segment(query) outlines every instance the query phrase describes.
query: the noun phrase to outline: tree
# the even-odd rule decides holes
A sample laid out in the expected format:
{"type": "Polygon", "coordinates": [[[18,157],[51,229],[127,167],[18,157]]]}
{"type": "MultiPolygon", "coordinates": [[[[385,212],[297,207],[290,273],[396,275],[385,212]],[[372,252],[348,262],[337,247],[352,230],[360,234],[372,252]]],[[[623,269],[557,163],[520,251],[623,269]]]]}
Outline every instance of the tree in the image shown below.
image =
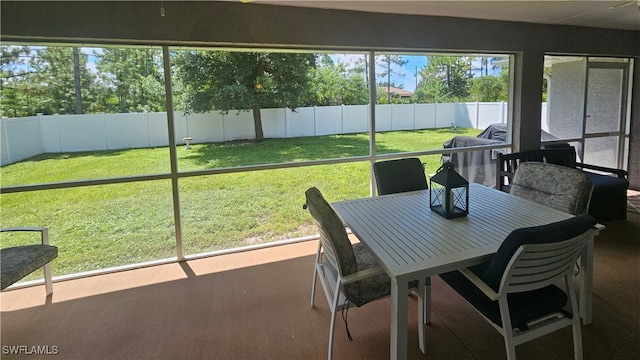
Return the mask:
{"type": "Polygon", "coordinates": [[[308,86],[310,69],[315,67],[315,55],[310,53],[229,52],[225,51],[181,51],[175,53],[173,61],[175,68],[176,79],[179,83],[180,93],[175,95],[183,111],[204,112],[215,110],[226,113],[231,110],[253,111],[255,130],[255,139],[259,141],[264,139],[260,110],[269,107],[287,107],[293,110],[299,107],[308,86]]]}
{"type": "Polygon", "coordinates": [[[401,56],[397,55],[392,55],[388,54],[386,55],[377,56],[378,65],[382,67],[383,71],[377,76],[381,78],[386,78],[387,96],[387,103],[390,104],[391,102],[391,94],[390,90],[391,84],[391,75],[395,74],[396,75],[403,77],[406,75],[394,69],[394,67],[401,67],[407,64],[409,60],[403,60],[401,56]]]}
{"type": "Polygon", "coordinates": [[[466,57],[448,56],[429,56],[427,65],[421,71],[422,80],[419,84],[415,93],[418,101],[427,102],[444,102],[461,101],[467,99],[469,95],[468,82],[473,76],[470,59],[466,57]]]}
{"type": "Polygon", "coordinates": [[[166,111],[166,103],[164,89],[164,73],[162,65],[162,55],[159,49],[137,49],[105,48],[99,53],[94,51],[94,55],[98,58],[96,65],[101,82],[105,87],[99,96],[97,107],[103,107],[103,111],[124,113],[129,112],[160,111],[166,111]]]}
{"type": "Polygon", "coordinates": [[[78,47],[43,47],[31,49],[24,47],[2,47],[3,60],[2,69],[3,73],[2,80],[3,103],[0,108],[3,114],[15,116],[29,116],[39,112],[47,114],[59,114],[144,111],[163,111],[166,107],[161,56],[159,50],[143,49],[125,49],[107,48],[93,51],[92,55],[85,54],[78,47]],[[90,56],[96,57],[95,72],[88,65],[90,56]]]}
{"type": "Polygon", "coordinates": [[[88,70],[86,66],[87,58],[78,56],[74,60],[73,47],[48,47],[32,49],[25,47],[5,47],[3,51],[3,84],[3,101],[8,101],[3,106],[3,113],[15,116],[29,116],[39,112],[47,114],[74,114],[82,111],[83,103],[79,101],[82,96],[82,91],[90,88],[94,81],[94,76],[88,70]]]}
{"type": "Polygon", "coordinates": [[[365,80],[368,89],[369,83],[370,82],[366,80],[369,78],[369,66],[368,57],[369,56],[365,55],[364,56],[357,58],[353,64],[353,65],[350,70],[351,73],[360,74],[365,80]]]}
{"type": "Polygon", "coordinates": [[[369,95],[366,82],[361,74],[347,70],[346,65],[339,61],[336,64],[329,55],[319,55],[316,61],[317,66],[309,71],[311,79],[308,93],[304,104],[308,106],[356,105],[367,104],[369,100],[369,95]]]}
{"type": "Polygon", "coordinates": [[[369,103],[369,95],[368,84],[366,80],[360,75],[355,73],[351,73],[346,79],[345,90],[343,98],[343,105],[363,105],[369,103]]]}
{"type": "Polygon", "coordinates": [[[55,47],[47,47],[36,50],[37,56],[33,58],[31,63],[35,76],[40,84],[46,84],[46,86],[40,88],[38,92],[39,103],[37,111],[46,114],[75,114],[75,84],[73,68],[73,57],[71,48],[55,47]]]}
{"type": "Polygon", "coordinates": [[[482,76],[470,80],[470,95],[469,100],[474,101],[484,102],[507,101],[505,85],[498,76],[482,76]]]}
{"type": "Polygon", "coordinates": [[[28,77],[30,73],[29,65],[29,58],[32,54],[30,47],[6,46],[0,46],[0,92],[2,100],[0,103],[0,116],[6,116],[17,117],[30,115],[36,112],[34,102],[29,100],[33,97],[34,85],[29,83],[28,77]]]}

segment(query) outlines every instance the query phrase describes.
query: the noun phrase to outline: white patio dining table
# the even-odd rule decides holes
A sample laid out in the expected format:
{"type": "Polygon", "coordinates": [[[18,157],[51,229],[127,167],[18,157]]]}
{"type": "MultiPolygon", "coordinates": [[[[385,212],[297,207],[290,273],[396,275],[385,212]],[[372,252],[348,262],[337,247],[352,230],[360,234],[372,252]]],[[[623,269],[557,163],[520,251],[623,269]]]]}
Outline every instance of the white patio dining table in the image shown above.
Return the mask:
{"type": "MultiPolygon", "coordinates": [[[[542,225],[567,219],[572,215],[478,184],[469,184],[469,215],[461,218],[446,219],[429,209],[429,190],[418,191],[336,202],[332,204],[336,212],[361,242],[365,244],[377,258],[380,265],[392,279],[391,303],[390,356],[393,360],[407,358],[407,308],[408,282],[450,271],[479,264],[490,259],[510,232],[518,228],[542,225]]],[[[591,323],[593,267],[593,237],[590,237],[581,257],[580,312],[584,324],[591,323]]]]}

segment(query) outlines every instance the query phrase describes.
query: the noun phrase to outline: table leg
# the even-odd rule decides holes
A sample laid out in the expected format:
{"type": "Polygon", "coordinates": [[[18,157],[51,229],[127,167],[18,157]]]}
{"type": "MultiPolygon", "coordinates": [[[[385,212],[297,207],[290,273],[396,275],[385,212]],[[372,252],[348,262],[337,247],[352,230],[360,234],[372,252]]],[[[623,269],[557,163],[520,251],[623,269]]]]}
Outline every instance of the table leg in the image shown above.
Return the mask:
{"type": "Polygon", "coordinates": [[[587,240],[586,245],[581,256],[581,277],[579,305],[580,316],[582,319],[584,325],[589,325],[592,321],[592,306],[593,284],[593,268],[594,236],[590,236],[587,240]]]}
{"type": "Polygon", "coordinates": [[[390,331],[391,335],[390,344],[390,359],[407,359],[407,320],[408,312],[407,308],[408,304],[407,300],[408,294],[408,282],[403,282],[391,281],[391,318],[390,331]]]}
{"type": "Polygon", "coordinates": [[[424,313],[428,311],[426,303],[429,298],[426,297],[427,290],[426,289],[426,280],[423,276],[419,281],[418,292],[418,322],[417,320],[418,332],[419,346],[423,354],[426,354],[425,325],[427,322],[428,314],[424,313]]]}

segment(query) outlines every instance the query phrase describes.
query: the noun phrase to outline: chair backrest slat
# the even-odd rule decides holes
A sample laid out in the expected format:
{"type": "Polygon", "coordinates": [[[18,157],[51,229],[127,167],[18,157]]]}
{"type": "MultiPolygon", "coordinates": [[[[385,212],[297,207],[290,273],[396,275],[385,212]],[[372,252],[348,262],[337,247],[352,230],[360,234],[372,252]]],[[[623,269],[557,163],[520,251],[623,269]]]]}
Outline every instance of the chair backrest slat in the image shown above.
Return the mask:
{"type": "Polygon", "coordinates": [[[323,250],[325,259],[335,270],[340,272],[341,268],[336,254],[336,250],[325,228],[321,223],[314,219],[318,229],[323,250]]]}
{"type": "Polygon", "coordinates": [[[573,265],[581,254],[588,236],[591,236],[592,232],[591,230],[578,236],[560,242],[537,244],[529,244],[521,245],[512,258],[505,271],[500,287],[500,293],[506,292],[511,293],[528,291],[550,285],[556,282],[573,271],[573,265]]]}
{"type": "Polygon", "coordinates": [[[551,271],[555,269],[561,268],[564,264],[568,256],[564,255],[553,262],[546,263],[542,266],[538,265],[538,260],[532,261],[522,260],[519,265],[512,273],[515,276],[525,276],[538,274],[544,272],[551,271]]]}
{"type": "MultiPolygon", "coordinates": [[[[515,269],[516,273],[523,273],[532,272],[536,269],[542,269],[546,267],[551,268],[561,266],[573,253],[573,249],[569,248],[566,248],[561,251],[540,251],[542,252],[532,251],[522,254],[518,267],[515,269]],[[545,265],[541,265],[542,262],[545,265]]],[[[577,243],[574,247],[579,247],[581,243],[577,243]]]]}

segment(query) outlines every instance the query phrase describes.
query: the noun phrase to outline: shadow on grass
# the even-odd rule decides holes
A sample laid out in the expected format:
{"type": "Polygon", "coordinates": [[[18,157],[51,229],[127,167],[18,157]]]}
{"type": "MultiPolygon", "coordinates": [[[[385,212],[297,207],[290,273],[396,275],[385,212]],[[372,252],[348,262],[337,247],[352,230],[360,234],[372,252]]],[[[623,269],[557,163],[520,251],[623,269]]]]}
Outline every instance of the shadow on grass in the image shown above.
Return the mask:
{"type": "MultiPolygon", "coordinates": [[[[271,138],[258,142],[251,140],[242,140],[214,143],[193,144],[191,150],[186,151],[179,149],[179,160],[181,169],[208,169],[307,161],[312,160],[335,159],[370,155],[370,135],[366,133],[305,137],[283,138],[271,138]]],[[[453,133],[447,128],[439,129],[379,132],[376,144],[376,153],[384,154],[432,149],[442,149],[445,141],[456,135],[465,135],[465,132],[453,133]]],[[[21,161],[34,163],[51,160],[89,160],[93,158],[111,158],[115,161],[134,162],[140,159],[140,154],[132,155],[131,151],[136,149],[120,149],[118,150],[70,152],[41,154],[21,161]]],[[[152,158],[165,151],[169,152],[167,147],[137,149],[150,151],[145,153],[147,161],[144,173],[166,172],[166,169],[155,169],[152,158]]]]}
{"type": "Polygon", "coordinates": [[[117,150],[93,151],[70,152],[58,153],[45,153],[34,156],[20,161],[21,162],[37,162],[49,160],[60,160],[82,158],[87,158],[112,157],[119,156],[123,155],[126,151],[131,149],[121,149],[117,150]]]}
{"type": "MultiPolygon", "coordinates": [[[[233,141],[222,143],[210,143],[193,146],[189,154],[181,159],[187,160],[197,166],[207,168],[219,168],[263,164],[293,162],[361,156],[369,155],[369,135],[354,134],[356,135],[337,135],[317,137],[307,137],[280,139],[268,139],[258,142],[246,140],[233,141]]],[[[404,151],[403,149],[378,144],[377,151],[386,153],[404,151]]]]}
{"type": "Polygon", "coordinates": [[[383,154],[397,152],[401,152],[425,150],[438,150],[444,148],[443,144],[456,136],[462,135],[475,136],[479,131],[472,129],[464,128],[460,128],[460,132],[453,132],[448,128],[436,128],[432,129],[412,130],[393,131],[377,133],[382,137],[388,136],[388,135],[415,141],[417,138],[423,140],[413,146],[413,147],[407,144],[402,144],[403,146],[399,148],[385,146],[383,143],[377,142],[376,147],[376,152],[379,154],[383,154]]]}

